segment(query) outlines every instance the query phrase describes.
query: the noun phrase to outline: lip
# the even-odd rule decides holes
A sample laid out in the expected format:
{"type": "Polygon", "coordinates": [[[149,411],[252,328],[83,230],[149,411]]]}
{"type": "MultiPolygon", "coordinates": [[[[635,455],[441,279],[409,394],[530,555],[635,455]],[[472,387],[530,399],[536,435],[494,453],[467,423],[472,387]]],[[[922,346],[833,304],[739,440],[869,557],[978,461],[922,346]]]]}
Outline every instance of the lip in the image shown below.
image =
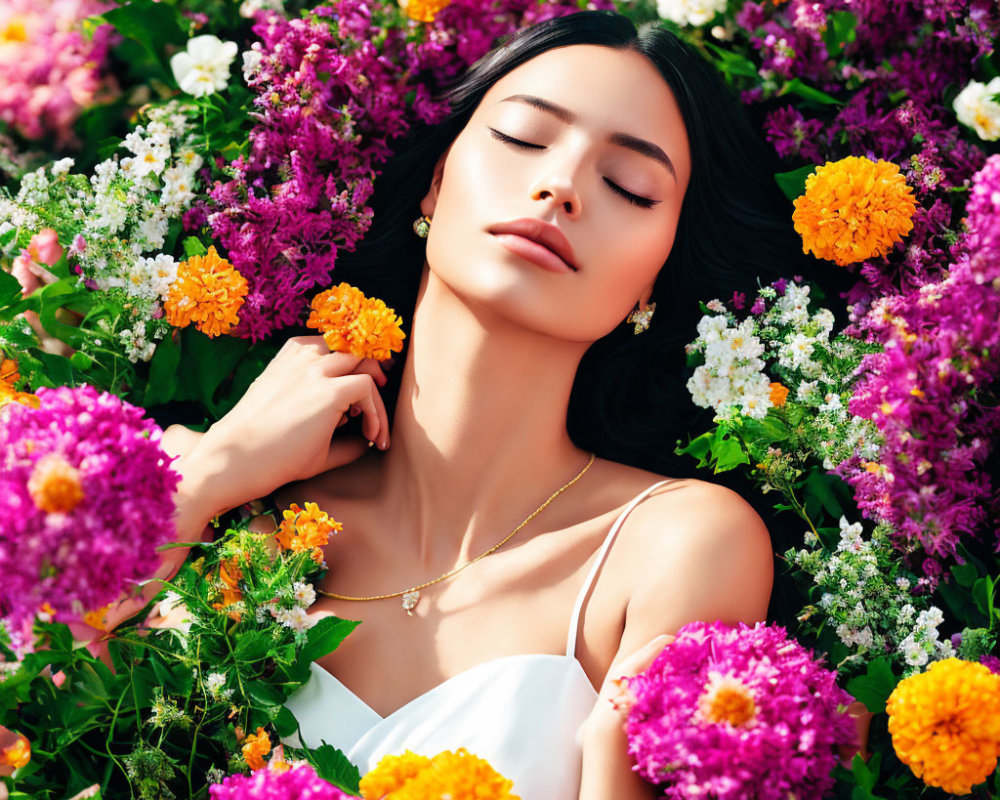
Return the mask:
{"type": "Polygon", "coordinates": [[[542,267],[555,271],[578,271],[571,245],[565,235],[555,226],[536,218],[522,218],[512,221],[498,224],[488,229],[490,233],[496,236],[506,248],[542,267]]]}

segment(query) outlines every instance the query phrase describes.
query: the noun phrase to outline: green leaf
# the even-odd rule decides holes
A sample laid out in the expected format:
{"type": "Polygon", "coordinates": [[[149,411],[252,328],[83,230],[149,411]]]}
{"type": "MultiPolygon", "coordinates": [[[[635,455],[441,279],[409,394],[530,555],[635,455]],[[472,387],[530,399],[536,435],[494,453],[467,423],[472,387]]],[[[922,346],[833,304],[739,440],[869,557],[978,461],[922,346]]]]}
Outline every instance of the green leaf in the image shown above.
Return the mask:
{"type": "Polygon", "coordinates": [[[332,783],[342,790],[352,795],[359,795],[360,772],[341,751],[328,744],[323,745],[309,751],[308,755],[315,768],[318,775],[323,779],[332,783]]]}
{"type": "Polygon", "coordinates": [[[836,497],[833,490],[834,485],[840,482],[839,478],[820,471],[817,469],[810,472],[804,483],[805,491],[817,500],[824,510],[834,519],[839,519],[844,513],[843,509],[836,497]]]}
{"type": "Polygon", "coordinates": [[[315,661],[334,651],[347,635],[351,633],[361,622],[357,621],[346,620],[331,616],[326,616],[308,630],[306,643],[300,652],[299,658],[309,662],[315,661]]]}
{"type": "Polygon", "coordinates": [[[143,401],[143,406],[147,408],[167,403],[173,399],[178,389],[177,371],[181,356],[181,351],[171,335],[167,335],[157,346],[150,363],[150,370],[143,401]]]}
{"type": "Polygon", "coordinates": [[[0,269],[0,308],[10,305],[19,301],[22,296],[22,291],[21,286],[17,279],[12,275],[4,270],[0,269]]]}
{"type": "Polygon", "coordinates": [[[0,251],[4,250],[15,240],[17,233],[17,228],[12,228],[0,234],[0,251]]]}
{"type": "Polygon", "coordinates": [[[177,396],[173,399],[194,399],[199,401],[214,415],[218,415],[214,397],[219,387],[232,373],[236,365],[248,350],[249,341],[226,336],[211,338],[191,327],[183,329],[181,347],[181,362],[178,372],[184,396],[177,396]]]}
{"type": "Polygon", "coordinates": [[[882,657],[869,661],[866,674],[855,677],[847,683],[847,691],[864,704],[871,713],[880,713],[884,711],[886,702],[896,685],[897,679],[893,673],[888,658],[882,657]]]}
{"type": "Polygon", "coordinates": [[[153,0],[133,0],[131,2],[106,12],[101,16],[108,22],[124,37],[138,42],[142,47],[162,68],[167,75],[171,74],[168,69],[164,51],[168,44],[183,45],[188,38],[181,26],[176,8],[171,4],[154,2],[153,0]]]}
{"type": "Polygon", "coordinates": [[[978,576],[978,571],[975,566],[969,563],[958,565],[953,565],[950,569],[958,584],[963,587],[968,588],[972,587],[978,576]]]}
{"type": "Polygon", "coordinates": [[[728,471],[738,466],[750,463],[749,459],[738,439],[728,436],[721,427],[716,433],[712,446],[712,456],[714,463],[714,470],[715,474],[728,471]]]}
{"type": "Polygon", "coordinates": [[[279,737],[285,738],[295,733],[299,726],[293,714],[286,706],[282,705],[274,719],[273,723],[279,737]]]}
{"type": "Polygon", "coordinates": [[[792,94],[796,95],[808,101],[822,105],[843,105],[843,103],[832,96],[805,83],[798,78],[795,78],[785,84],[779,95],[792,94]]]}
{"type": "Polygon", "coordinates": [[[262,631],[249,631],[238,636],[234,656],[238,662],[245,663],[255,662],[266,656],[273,642],[270,635],[262,631]]]}
{"type": "Polygon", "coordinates": [[[876,783],[880,771],[881,759],[881,753],[876,751],[868,763],[859,754],[855,754],[851,763],[851,771],[859,787],[867,791],[869,796],[876,783]]]}
{"type": "Polygon", "coordinates": [[[207,253],[207,251],[203,243],[196,236],[189,236],[184,239],[182,244],[184,253],[187,258],[203,255],[207,253]]]}
{"type": "Polygon", "coordinates": [[[255,680],[248,683],[247,688],[247,694],[257,707],[264,708],[283,705],[286,696],[275,686],[263,680],[255,680]]]}
{"type": "Polygon", "coordinates": [[[793,201],[804,194],[805,190],[805,183],[808,176],[816,171],[817,167],[813,165],[808,165],[791,171],[776,174],[775,179],[782,191],[789,200],[793,201]]]}
{"type": "Polygon", "coordinates": [[[995,587],[995,583],[991,577],[987,576],[978,579],[973,585],[972,590],[972,596],[979,610],[991,621],[995,611],[994,605],[995,587]]]}
{"type": "Polygon", "coordinates": [[[677,455],[689,454],[699,460],[699,466],[704,466],[706,457],[709,453],[711,448],[711,441],[715,431],[709,431],[693,439],[686,446],[674,448],[677,455]]]}
{"type": "Polygon", "coordinates": [[[835,58],[839,56],[846,45],[854,42],[856,38],[856,28],[859,20],[853,13],[844,11],[834,11],[828,15],[827,26],[823,33],[823,39],[831,57],[835,58]]]}

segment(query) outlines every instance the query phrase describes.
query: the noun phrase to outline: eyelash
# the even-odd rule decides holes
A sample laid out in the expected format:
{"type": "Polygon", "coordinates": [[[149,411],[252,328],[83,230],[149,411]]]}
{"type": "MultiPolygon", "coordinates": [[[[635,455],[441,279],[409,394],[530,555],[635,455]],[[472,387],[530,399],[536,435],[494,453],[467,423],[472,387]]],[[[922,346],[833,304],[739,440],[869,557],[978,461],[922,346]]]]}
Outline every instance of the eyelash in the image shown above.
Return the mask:
{"type": "MultiPolygon", "coordinates": [[[[648,209],[661,201],[639,196],[625,190],[605,177],[603,179],[610,189],[631,204],[648,209]]],[[[544,149],[544,146],[527,143],[503,133],[491,127],[487,127],[491,134],[496,139],[520,149],[544,149]]]]}

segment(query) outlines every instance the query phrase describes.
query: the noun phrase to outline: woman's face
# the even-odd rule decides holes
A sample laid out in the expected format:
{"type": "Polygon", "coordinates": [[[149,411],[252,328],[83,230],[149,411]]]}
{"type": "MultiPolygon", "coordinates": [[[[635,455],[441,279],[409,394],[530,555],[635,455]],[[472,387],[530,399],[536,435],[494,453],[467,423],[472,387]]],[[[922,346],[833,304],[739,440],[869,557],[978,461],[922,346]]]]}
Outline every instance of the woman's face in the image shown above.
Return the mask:
{"type": "Polygon", "coordinates": [[[426,256],[433,274],[473,305],[482,305],[518,324],[564,340],[590,342],[613,330],[648,293],[671,248],[690,171],[689,141],[675,97],[656,68],[641,54],[592,45],[574,45],[545,52],[507,74],[488,91],[468,123],[439,162],[434,182],[420,207],[432,220],[426,256]],[[577,269],[568,269],[551,251],[551,240],[542,248],[530,241],[554,233],[540,223],[551,225],[566,237],[561,249],[577,269]],[[523,226],[505,234],[497,229],[519,220],[523,226]]]}

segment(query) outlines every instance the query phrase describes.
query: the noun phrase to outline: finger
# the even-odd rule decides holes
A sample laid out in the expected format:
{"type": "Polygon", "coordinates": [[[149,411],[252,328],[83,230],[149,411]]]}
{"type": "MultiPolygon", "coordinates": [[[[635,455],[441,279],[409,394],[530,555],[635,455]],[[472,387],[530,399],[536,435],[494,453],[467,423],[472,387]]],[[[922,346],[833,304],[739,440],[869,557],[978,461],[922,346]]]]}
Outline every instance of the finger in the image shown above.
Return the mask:
{"type": "Polygon", "coordinates": [[[353,374],[341,377],[337,385],[344,389],[343,399],[350,405],[359,407],[363,413],[362,426],[362,434],[383,449],[388,446],[388,424],[387,413],[373,378],[366,374],[353,374]]]}
{"type": "Polygon", "coordinates": [[[383,387],[387,383],[387,379],[380,363],[374,359],[370,358],[365,358],[352,370],[356,373],[362,373],[371,375],[379,387],[383,387]]]}

